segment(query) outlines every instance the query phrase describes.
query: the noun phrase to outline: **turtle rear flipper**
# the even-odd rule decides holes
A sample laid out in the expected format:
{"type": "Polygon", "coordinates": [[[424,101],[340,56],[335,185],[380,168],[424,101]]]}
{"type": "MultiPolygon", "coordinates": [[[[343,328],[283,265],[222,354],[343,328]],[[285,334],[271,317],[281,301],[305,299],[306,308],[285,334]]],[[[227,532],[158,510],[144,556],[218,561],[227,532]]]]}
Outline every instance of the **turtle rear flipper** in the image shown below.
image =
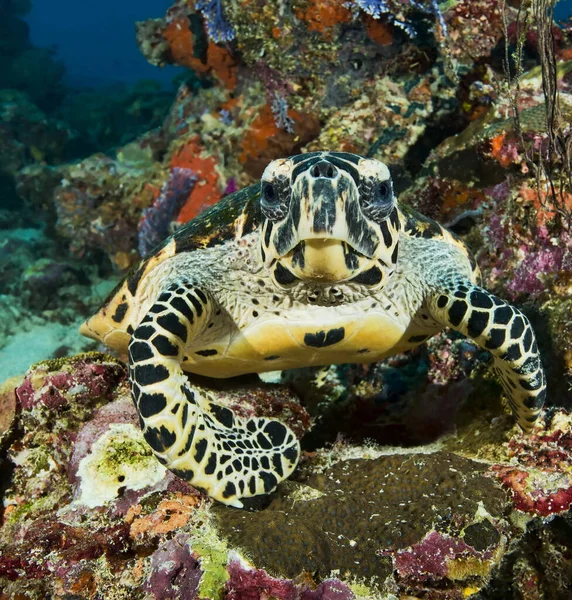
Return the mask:
{"type": "Polygon", "coordinates": [[[241,508],[240,498],[270,493],[276,488],[277,484],[293,472],[299,457],[299,443],[289,428],[277,421],[265,418],[240,419],[230,409],[208,401],[197,388],[193,389],[181,368],[184,345],[199,331],[213,312],[212,300],[199,289],[179,284],[162,293],[135,330],[129,345],[130,378],[132,395],[139,414],[145,438],[161,463],[191,484],[205,490],[208,495],[225,504],[241,508]]]}
{"type": "Polygon", "coordinates": [[[532,327],[527,317],[517,309],[468,280],[461,279],[451,282],[430,299],[429,304],[431,313],[436,320],[459,331],[493,354],[495,370],[498,374],[515,418],[524,431],[529,431],[538,417],[546,396],[546,386],[545,375],[532,327]]]}

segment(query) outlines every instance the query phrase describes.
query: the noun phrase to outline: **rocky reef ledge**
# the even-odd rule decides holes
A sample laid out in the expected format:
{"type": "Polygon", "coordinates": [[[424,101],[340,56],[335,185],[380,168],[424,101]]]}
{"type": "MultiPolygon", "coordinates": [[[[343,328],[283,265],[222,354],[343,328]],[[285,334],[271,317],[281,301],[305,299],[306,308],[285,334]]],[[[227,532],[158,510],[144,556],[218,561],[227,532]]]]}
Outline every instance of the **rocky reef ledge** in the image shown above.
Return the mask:
{"type": "Polygon", "coordinates": [[[338,439],[321,445],[316,442],[326,420],[310,414],[313,407],[332,403],[332,369],[285,385],[243,381],[223,400],[242,414],[267,414],[282,418],[301,436],[312,427],[315,448],[307,449],[294,478],[281,486],[277,493],[245,511],[218,505],[168,471],[154,459],[144,441],[128,391],[125,365],[107,355],[93,353],[34,365],[25,376],[5,382],[0,391],[0,433],[3,506],[0,533],[0,598],[133,599],[201,598],[307,600],[385,599],[540,598],[564,598],[571,585],[572,522],[568,512],[572,499],[572,417],[561,409],[550,409],[530,436],[523,436],[498,406],[488,406],[488,401],[468,402],[454,410],[454,422],[447,433],[422,446],[389,446],[338,439]],[[292,388],[304,389],[302,404],[292,388]]]}

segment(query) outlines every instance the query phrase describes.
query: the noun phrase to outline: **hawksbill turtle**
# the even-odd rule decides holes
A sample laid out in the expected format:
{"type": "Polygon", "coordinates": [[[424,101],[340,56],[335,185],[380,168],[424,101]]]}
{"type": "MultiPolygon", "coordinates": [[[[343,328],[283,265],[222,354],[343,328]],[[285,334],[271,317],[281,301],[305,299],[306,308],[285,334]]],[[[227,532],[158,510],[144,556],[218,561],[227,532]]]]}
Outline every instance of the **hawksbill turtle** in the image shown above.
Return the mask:
{"type": "Polygon", "coordinates": [[[257,184],[230,195],[174,233],[147,258],[114,290],[97,314],[85,322],[80,331],[129,356],[130,386],[145,438],[161,464],[223,504],[242,507],[241,499],[271,492],[295,469],[301,449],[293,432],[278,420],[256,417],[246,419],[211,401],[193,384],[192,374],[219,378],[306,366],[353,362],[368,363],[416,347],[446,327],[452,327],[492,353],[497,372],[517,421],[525,431],[533,427],[546,395],[545,376],[531,324],[522,312],[478,286],[478,267],[461,240],[434,221],[396,202],[389,170],[383,162],[349,153],[320,151],[272,161],[257,184]]]}

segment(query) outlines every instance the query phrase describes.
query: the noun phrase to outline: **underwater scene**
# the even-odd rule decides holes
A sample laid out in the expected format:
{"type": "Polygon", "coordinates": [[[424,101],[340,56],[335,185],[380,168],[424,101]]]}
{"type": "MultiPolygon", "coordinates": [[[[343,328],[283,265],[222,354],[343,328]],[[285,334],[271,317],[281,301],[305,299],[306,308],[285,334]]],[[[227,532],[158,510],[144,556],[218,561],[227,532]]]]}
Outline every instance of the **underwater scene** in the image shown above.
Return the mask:
{"type": "Polygon", "coordinates": [[[131,0],[82,4],[68,0],[0,0],[0,585],[0,600],[410,600],[570,600],[572,596],[572,0],[131,0]]]}

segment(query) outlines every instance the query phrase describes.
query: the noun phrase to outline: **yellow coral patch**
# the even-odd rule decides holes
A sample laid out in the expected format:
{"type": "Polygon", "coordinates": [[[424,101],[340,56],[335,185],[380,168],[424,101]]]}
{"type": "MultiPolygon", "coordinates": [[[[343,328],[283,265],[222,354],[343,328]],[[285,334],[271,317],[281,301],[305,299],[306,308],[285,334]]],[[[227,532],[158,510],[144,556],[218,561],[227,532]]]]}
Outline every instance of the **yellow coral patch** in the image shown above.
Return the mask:
{"type": "Polygon", "coordinates": [[[492,562],[488,560],[483,560],[477,557],[465,557],[463,558],[458,558],[446,561],[447,571],[447,578],[454,580],[464,580],[470,577],[487,577],[489,574],[492,567],[492,562]]]}

